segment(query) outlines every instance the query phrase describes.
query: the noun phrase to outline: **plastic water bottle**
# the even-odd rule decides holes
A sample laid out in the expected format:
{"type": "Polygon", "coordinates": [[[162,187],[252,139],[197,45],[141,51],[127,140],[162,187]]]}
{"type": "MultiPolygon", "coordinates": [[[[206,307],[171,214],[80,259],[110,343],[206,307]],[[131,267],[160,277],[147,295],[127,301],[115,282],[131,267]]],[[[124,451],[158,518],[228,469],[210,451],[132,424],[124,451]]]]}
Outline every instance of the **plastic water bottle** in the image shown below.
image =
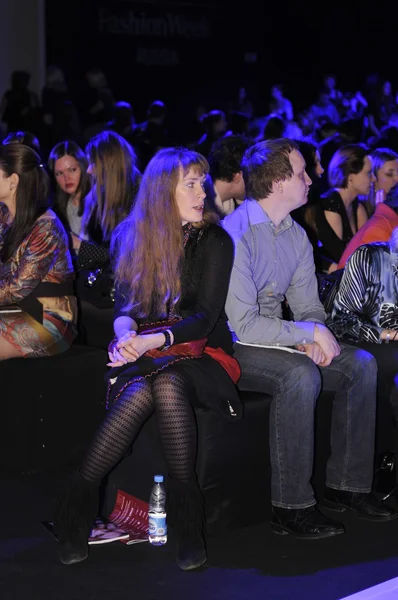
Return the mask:
{"type": "Polygon", "coordinates": [[[166,544],[167,540],[166,506],[166,493],[163,475],[154,475],[154,482],[150,496],[149,503],[148,518],[149,516],[149,542],[155,546],[161,546],[166,544]]]}

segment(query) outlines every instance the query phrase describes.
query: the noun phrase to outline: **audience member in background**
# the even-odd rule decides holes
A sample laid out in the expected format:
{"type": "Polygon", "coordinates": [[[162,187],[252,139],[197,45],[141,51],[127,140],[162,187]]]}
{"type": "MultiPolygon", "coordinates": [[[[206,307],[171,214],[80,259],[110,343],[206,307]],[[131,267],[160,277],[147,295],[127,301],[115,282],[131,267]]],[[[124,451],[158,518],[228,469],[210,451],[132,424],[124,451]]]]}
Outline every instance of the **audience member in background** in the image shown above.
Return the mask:
{"type": "Polygon", "coordinates": [[[102,480],[123,457],[147,418],[156,413],[169,476],[167,487],[167,515],[170,527],[175,531],[177,546],[177,563],[182,570],[190,570],[202,565],[207,559],[203,535],[204,523],[203,499],[195,474],[197,435],[193,406],[202,405],[230,419],[237,418],[242,410],[234,383],[239,375],[239,366],[232,356],[232,338],[227,323],[224,307],[233,259],[233,244],[227,233],[216,224],[216,216],[207,210],[203,185],[209,167],[204,157],[192,151],[172,148],[162,150],[154,156],[145,170],[135,206],[116,233],[116,305],[114,326],[115,338],[109,350],[111,368],[108,378],[115,379],[109,400],[111,407],[79,469],[69,493],[65,495],[56,519],[59,536],[59,556],[64,565],[84,561],[88,554],[87,538],[98,507],[98,489],[102,480]],[[189,358],[178,353],[178,345],[194,340],[207,344],[201,358],[189,358]],[[145,322],[164,322],[164,332],[145,334],[145,322]],[[156,359],[145,353],[156,349],[161,352],[156,359]]]}
{"type": "Polygon", "coordinates": [[[56,144],[65,140],[72,140],[82,147],[84,146],[84,137],[78,112],[75,104],[71,101],[65,101],[58,104],[54,111],[54,120],[53,125],[50,129],[50,133],[48,137],[50,143],[49,150],[56,144]]]}
{"type": "Polygon", "coordinates": [[[7,136],[2,143],[5,144],[11,144],[15,143],[25,145],[33,149],[40,157],[41,153],[40,143],[37,137],[33,134],[29,132],[25,131],[18,131],[14,132],[10,132],[7,136]]]}
{"type": "Polygon", "coordinates": [[[0,305],[3,309],[0,316],[0,358],[47,356],[65,351],[70,347],[75,336],[76,304],[73,288],[73,271],[66,233],[61,223],[49,207],[49,178],[37,153],[27,146],[20,144],[0,145],[0,305]],[[15,305],[21,312],[3,312],[7,305],[15,305]]]}
{"type": "Polygon", "coordinates": [[[39,106],[39,100],[37,94],[29,89],[31,74],[25,71],[13,71],[11,75],[11,87],[3,95],[0,105],[0,118],[6,125],[6,132],[29,129],[32,123],[33,115],[39,106]]]}
{"type": "Polygon", "coordinates": [[[243,113],[236,111],[228,111],[228,132],[224,135],[248,135],[250,121],[248,117],[243,113]]]}
{"type": "Polygon", "coordinates": [[[141,178],[141,174],[136,165],[136,156],[133,149],[124,138],[112,131],[105,131],[91,139],[86,148],[86,153],[89,163],[87,171],[93,178],[93,186],[89,194],[84,201],[84,211],[82,219],[82,229],[85,239],[72,233],[73,247],[78,256],[77,267],[81,268],[92,263],[107,263],[109,259],[109,248],[112,232],[116,227],[129,213],[134,203],[138,190],[141,178]]]}
{"type": "Polygon", "coordinates": [[[132,146],[134,142],[135,123],[133,109],[130,103],[121,101],[115,103],[113,110],[113,119],[107,123],[105,129],[113,131],[126,139],[132,146]]]}
{"type": "Polygon", "coordinates": [[[277,139],[281,138],[285,129],[285,121],[282,116],[275,113],[271,113],[266,119],[263,132],[262,140],[273,139],[277,139]]]}
{"type": "Polygon", "coordinates": [[[245,116],[249,120],[253,118],[254,110],[253,103],[250,99],[247,89],[242,85],[238,90],[237,98],[236,102],[232,102],[230,107],[231,113],[236,111],[245,116]]]}
{"type": "Polygon", "coordinates": [[[334,102],[330,98],[328,94],[328,89],[323,88],[320,92],[316,103],[312,105],[310,109],[314,119],[316,122],[321,123],[323,118],[326,118],[337,124],[339,123],[340,119],[339,113],[334,102]]]}
{"type": "Polygon", "coordinates": [[[107,121],[111,119],[112,115],[112,109],[114,102],[114,96],[108,84],[107,78],[102,70],[96,67],[88,69],[85,75],[86,85],[83,92],[80,103],[82,111],[82,119],[84,128],[88,129],[92,127],[104,126],[107,121]]]}
{"type": "Polygon", "coordinates": [[[212,110],[202,117],[202,124],[205,131],[195,146],[195,150],[206,157],[209,155],[212,146],[214,142],[223,137],[227,130],[227,123],[225,113],[220,110],[212,110]]]}
{"type": "Polygon", "coordinates": [[[329,100],[335,103],[336,107],[339,107],[343,99],[343,95],[341,91],[336,88],[336,79],[334,75],[330,74],[326,74],[323,78],[323,82],[325,93],[327,93],[329,100]]]}
{"type": "Polygon", "coordinates": [[[305,162],[295,143],[286,139],[259,142],[247,150],[241,163],[248,199],[222,222],[235,241],[235,254],[226,306],[229,323],[240,343],[235,344],[235,355],[243,371],[237,387],[243,390],[267,392],[273,396],[270,412],[271,497],[273,509],[272,530],[281,535],[291,534],[300,538],[318,539],[344,533],[343,525],[330,519],[318,510],[311,482],[314,452],[314,415],[317,399],[322,389],[334,392],[331,444],[332,452],[327,465],[324,506],[338,512],[349,510],[360,517],[376,521],[392,520],[398,516],[395,510],[385,507],[372,496],[377,371],[376,362],[370,354],[348,346],[340,346],[325,324],[325,312],[319,298],[312,248],[304,231],[292,219],[289,213],[305,203],[311,181],[305,170],[305,162]],[[285,296],[294,316],[294,321],[283,320],[282,305],[285,296]],[[287,351],[285,346],[303,353],[287,351]]]}
{"type": "Polygon", "coordinates": [[[86,156],[81,148],[73,141],[64,141],[57,144],[51,151],[48,160],[48,167],[53,178],[55,191],[54,206],[54,210],[61,220],[67,231],[82,239],[86,239],[86,235],[82,229],[82,218],[84,210],[84,202],[91,189],[91,178],[87,172],[88,164],[86,156]]]}
{"type": "Polygon", "coordinates": [[[173,145],[171,136],[165,124],[166,120],[167,110],[165,103],[160,100],[156,100],[149,105],[147,113],[147,120],[135,126],[133,138],[133,147],[137,154],[138,166],[142,172],[150,160],[157,151],[165,147],[173,145]]]}
{"type": "Polygon", "coordinates": [[[65,75],[63,71],[59,66],[52,65],[48,67],[46,74],[46,81],[42,90],[41,99],[42,103],[43,119],[45,124],[50,127],[54,124],[54,116],[60,104],[70,99],[69,91],[65,79],[65,75]]]}
{"type": "Polygon", "coordinates": [[[316,230],[321,246],[322,255],[332,263],[329,272],[337,269],[338,263],[348,243],[368,219],[367,211],[358,199],[358,195],[368,195],[374,178],[369,150],[363,144],[350,144],[339,149],[334,155],[329,165],[328,172],[328,179],[331,189],[321,196],[321,205],[316,216],[316,230]]]}
{"type": "Polygon", "coordinates": [[[290,100],[289,100],[283,96],[283,87],[279,84],[274,84],[271,89],[271,99],[269,105],[269,112],[275,114],[279,116],[285,121],[289,121],[293,120],[293,106],[290,100]]]}
{"type": "Polygon", "coordinates": [[[253,143],[248,138],[238,135],[231,135],[220,139],[214,143],[209,154],[208,159],[210,167],[210,177],[206,181],[206,189],[207,197],[213,200],[221,217],[231,213],[245,198],[245,189],[241,166],[241,162],[245,151],[253,143]]]}
{"type": "Polygon", "coordinates": [[[350,241],[344,251],[338,265],[338,268],[343,268],[349,258],[357,248],[365,244],[376,242],[386,242],[390,240],[394,228],[398,226],[398,216],[395,210],[389,206],[387,198],[392,189],[398,184],[398,154],[387,148],[380,148],[375,150],[371,153],[372,165],[375,180],[372,186],[367,201],[368,212],[372,216],[350,241]]]}

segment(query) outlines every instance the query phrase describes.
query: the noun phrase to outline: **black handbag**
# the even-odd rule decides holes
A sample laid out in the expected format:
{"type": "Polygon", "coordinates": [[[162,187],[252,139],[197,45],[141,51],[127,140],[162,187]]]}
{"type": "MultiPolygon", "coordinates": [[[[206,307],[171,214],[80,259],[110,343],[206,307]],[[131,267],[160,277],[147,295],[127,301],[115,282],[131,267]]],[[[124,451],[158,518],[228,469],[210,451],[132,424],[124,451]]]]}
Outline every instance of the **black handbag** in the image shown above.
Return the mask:
{"type": "Polygon", "coordinates": [[[332,310],[335,297],[338,291],[342,276],[344,272],[344,268],[337,270],[330,274],[320,273],[316,274],[318,282],[318,286],[319,296],[327,314],[329,314],[332,310]]]}
{"type": "Polygon", "coordinates": [[[99,263],[79,269],[76,275],[76,295],[78,299],[83,300],[99,308],[114,308],[114,299],[115,293],[113,272],[110,263],[102,264],[97,264],[99,263]]]}

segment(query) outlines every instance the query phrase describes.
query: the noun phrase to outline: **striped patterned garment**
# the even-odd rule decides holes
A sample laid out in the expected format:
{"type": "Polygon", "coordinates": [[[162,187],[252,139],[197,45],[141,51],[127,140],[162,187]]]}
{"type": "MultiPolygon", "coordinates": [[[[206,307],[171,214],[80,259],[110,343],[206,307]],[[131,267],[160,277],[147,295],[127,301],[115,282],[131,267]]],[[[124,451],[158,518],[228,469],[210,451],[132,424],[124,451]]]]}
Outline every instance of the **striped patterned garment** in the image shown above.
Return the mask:
{"type": "Polygon", "coordinates": [[[353,253],[346,266],[331,312],[328,316],[326,324],[333,332],[337,338],[355,342],[362,341],[381,343],[381,333],[383,329],[398,329],[398,254],[390,252],[389,243],[373,243],[361,246],[353,253]]]}

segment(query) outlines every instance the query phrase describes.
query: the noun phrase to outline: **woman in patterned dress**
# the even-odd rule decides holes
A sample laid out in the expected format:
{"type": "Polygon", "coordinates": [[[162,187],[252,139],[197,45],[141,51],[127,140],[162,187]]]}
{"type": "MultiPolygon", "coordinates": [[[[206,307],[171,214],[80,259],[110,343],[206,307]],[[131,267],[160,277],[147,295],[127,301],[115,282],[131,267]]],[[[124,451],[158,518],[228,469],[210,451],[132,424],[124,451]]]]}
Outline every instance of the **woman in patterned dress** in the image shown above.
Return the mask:
{"type": "Polygon", "coordinates": [[[26,357],[47,356],[62,352],[70,347],[75,336],[76,304],[73,289],[74,277],[66,233],[61,223],[52,210],[48,208],[49,198],[49,178],[36,152],[24,144],[8,144],[0,146],[0,360],[16,357],[26,357]]]}

